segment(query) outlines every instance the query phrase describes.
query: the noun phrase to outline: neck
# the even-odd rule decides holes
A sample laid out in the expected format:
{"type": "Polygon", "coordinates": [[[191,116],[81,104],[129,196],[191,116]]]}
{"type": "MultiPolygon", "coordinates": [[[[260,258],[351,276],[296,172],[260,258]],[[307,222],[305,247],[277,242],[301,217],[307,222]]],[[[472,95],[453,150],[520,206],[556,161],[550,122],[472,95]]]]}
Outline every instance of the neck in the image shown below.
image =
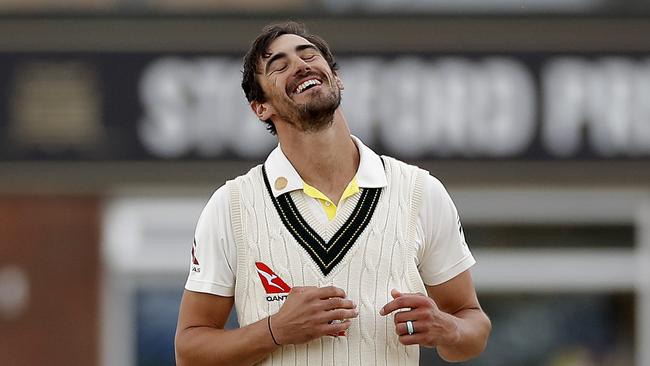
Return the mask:
{"type": "Polygon", "coordinates": [[[359,153],[355,144],[350,135],[346,120],[340,109],[335,110],[333,123],[324,130],[316,132],[304,132],[285,124],[277,124],[280,143],[282,150],[304,181],[316,188],[337,204],[343,192],[356,173],[359,165],[359,153]]]}

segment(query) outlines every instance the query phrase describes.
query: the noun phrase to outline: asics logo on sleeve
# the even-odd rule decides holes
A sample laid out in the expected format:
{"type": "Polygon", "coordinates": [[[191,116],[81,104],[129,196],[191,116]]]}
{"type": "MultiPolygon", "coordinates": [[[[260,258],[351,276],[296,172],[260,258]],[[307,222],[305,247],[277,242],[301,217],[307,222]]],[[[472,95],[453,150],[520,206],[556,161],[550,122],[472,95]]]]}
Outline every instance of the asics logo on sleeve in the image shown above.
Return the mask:
{"type": "Polygon", "coordinates": [[[192,246],[191,252],[192,258],[192,264],[196,265],[200,265],[198,260],[196,257],[196,239],[194,239],[192,246]]]}
{"type": "Polygon", "coordinates": [[[291,291],[291,287],[286,284],[280,277],[271,270],[268,266],[261,262],[256,262],[255,264],[258,275],[267,294],[267,301],[278,301],[286,299],[286,295],[291,291]],[[286,294],[283,296],[270,296],[273,294],[286,294]]]}
{"type": "Polygon", "coordinates": [[[191,266],[191,271],[195,273],[200,273],[201,271],[201,267],[199,262],[196,256],[197,248],[196,239],[194,239],[192,244],[191,253],[191,257],[192,261],[191,266]]]}

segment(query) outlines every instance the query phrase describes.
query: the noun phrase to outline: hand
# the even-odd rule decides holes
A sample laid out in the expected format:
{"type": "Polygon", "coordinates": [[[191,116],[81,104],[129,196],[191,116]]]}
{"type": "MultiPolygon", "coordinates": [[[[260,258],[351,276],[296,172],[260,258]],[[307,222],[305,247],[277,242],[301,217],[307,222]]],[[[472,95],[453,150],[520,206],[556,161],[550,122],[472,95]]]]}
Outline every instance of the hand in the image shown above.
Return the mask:
{"type": "Polygon", "coordinates": [[[428,347],[434,347],[440,345],[450,345],[459,341],[460,335],[456,319],[451,315],[444,312],[439,309],[434,300],[424,294],[418,293],[413,294],[401,293],[394,288],[391,293],[393,300],[385,305],[380,311],[380,315],[384,316],[401,309],[394,315],[395,331],[399,338],[400,343],[407,345],[417,344],[428,347]],[[413,325],[414,333],[409,336],[406,321],[411,321],[413,325]]]}
{"type": "Polygon", "coordinates": [[[326,335],[338,334],[348,329],[350,325],[349,319],[358,317],[358,310],[353,302],[346,298],[345,292],[339,288],[331,286],[322,288],[314,287],[293,287],[285,302],[277,313],[271,316],[271,327],[274,337],[280,345],[293,344],[301,344],[326,335]]]}

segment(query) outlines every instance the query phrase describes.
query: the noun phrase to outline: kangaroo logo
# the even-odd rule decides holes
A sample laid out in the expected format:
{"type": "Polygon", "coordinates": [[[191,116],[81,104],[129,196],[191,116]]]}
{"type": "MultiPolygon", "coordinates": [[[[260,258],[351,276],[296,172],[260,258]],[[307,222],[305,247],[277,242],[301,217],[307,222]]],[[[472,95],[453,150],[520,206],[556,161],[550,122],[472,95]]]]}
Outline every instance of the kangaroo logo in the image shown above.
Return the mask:
{"type": "Polygon", "coordinates": [[[257,272],[267,294],[286,294],[291,291],[291,287],[286,284],[280,277],[271,270],[268,266],[261,262],[256,262],[255,264],[257,272]]]}

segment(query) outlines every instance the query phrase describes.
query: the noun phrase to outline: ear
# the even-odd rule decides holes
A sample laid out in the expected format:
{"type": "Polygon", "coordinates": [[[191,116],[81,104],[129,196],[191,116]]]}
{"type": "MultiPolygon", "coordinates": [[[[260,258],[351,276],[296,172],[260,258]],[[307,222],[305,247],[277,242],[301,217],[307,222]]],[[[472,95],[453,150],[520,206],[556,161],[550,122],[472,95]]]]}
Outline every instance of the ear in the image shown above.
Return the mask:
{"type": "Polygon", "coordinates": [[[252,101],[251,103],[250,101],[250,106],[253,111],[256,115],[261,121],[265,121],[269,119],[273,113],[272,108],[269,104],[256,101],[252,101]]]}
{"type": "Polygon", "coordinates": [[[342,81],[338,75],[333,76],[335,77],[336,83],[340,90],[344,90],[344,86],[342,81]]]}

